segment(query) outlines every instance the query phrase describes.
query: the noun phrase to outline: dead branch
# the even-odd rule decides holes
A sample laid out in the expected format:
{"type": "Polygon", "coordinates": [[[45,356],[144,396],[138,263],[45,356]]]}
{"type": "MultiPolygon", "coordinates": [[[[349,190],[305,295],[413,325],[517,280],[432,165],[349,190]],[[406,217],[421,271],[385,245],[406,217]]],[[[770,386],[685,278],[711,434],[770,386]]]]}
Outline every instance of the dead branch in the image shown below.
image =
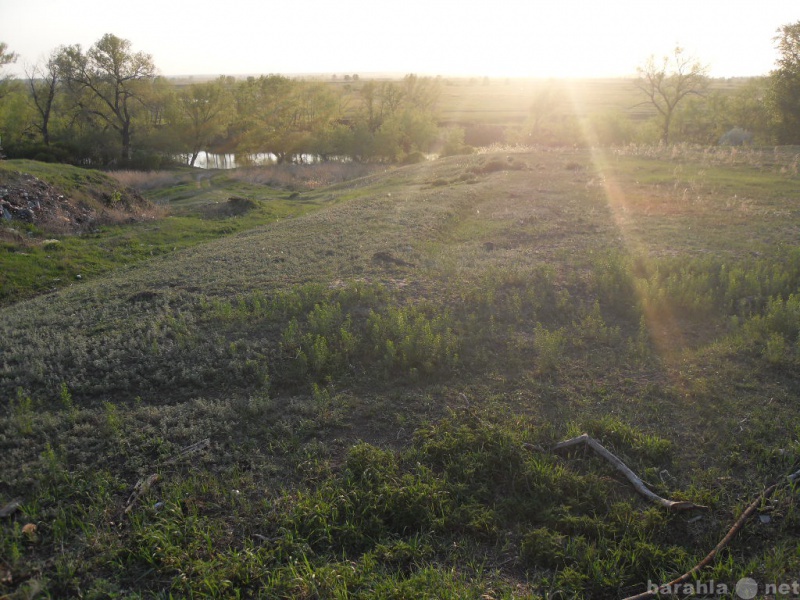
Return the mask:
{"type": "Polygon", "coordinates": [[[21,507],[22,503],[21,499],[15,499],[3,506],[0,510],[0,518],[4,518],[9,516],[13,514],[21,507]]]}
{"type": "Polygon", "coordinates": [[[124,513],[127,514],[131,511],[134,505],[139,498],[148,492],[159,479],[159,474],[153,474],[146,478],[142,478],[136,483],[127,503],[124,513]]]}
{"type": "Polygon", "coordinates": [[[629,480],[638,493],[654,503],[660,505],[669,510],[680,510],[707,509],[708,507],[685,501],[676,501],[663,498],[648,489],[639,477],[620,459],[604,447],[595,439],[585,433],[580,436],[560,443],[553,447],[554,451],[560,450],[581,444],[587,445],[608,461],[629,480]]]}
{"type": "Polygon", "coordinates": [[[799,478],[800,480],[800,470],[799,470],[794,473],[788,476],[788,481],[789,479],[790,484],[794,484],[799,478]]]}
{"type": "MultiPolygon", "coordinates": [[[[725,536],[707,556],[689,571],[665,585],[672,589],[677,586],[686,582],[695,574],[712,562],[719,551],[723,549],[743,526],[747,520],[764,500],[770,496],[777,488],[779,484],[775,484],[768,488],[753,502],[749,505],[725,536]]],[[[658,591],[648,591],[637,595],[626,598],[623,600],[648,600],[657,596],[658,591]]],[[[800,477],[800,471],[794,474],[800,477]]]]}
{"type": "Polygon", "coordinates": [[[171,458],[162,464],[166,465],[173,464],[185,457],[199,452],[210,446],[210,438],[207,438],[184,448],[171,458]]]}

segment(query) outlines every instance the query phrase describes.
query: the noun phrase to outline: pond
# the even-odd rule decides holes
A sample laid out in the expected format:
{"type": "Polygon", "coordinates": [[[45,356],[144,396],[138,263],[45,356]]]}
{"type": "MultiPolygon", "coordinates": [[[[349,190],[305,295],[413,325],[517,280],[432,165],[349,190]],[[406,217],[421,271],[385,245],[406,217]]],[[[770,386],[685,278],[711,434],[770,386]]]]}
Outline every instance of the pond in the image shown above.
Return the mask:
{"type": "MultiPolygon", "coordinates": [[[[232,153],[226,154],[221,154],[204,152],[200,152],[195,162],[195,167],[206,169],[231,169],[246,166],[260,166],[278,163],[277,156],[271,153],[263,153],[244,155],[239,155],[239,160],[237,163],[237,155],[232,153]]],[[[323,162],[322,156],[310,154],[303,154],[299,156],[301,164],[310,164],[323,162]]],[[[180,161],[188,165],[191,159],[191,155],[185,154],[181,154],[176,158],[180,161]]],[[[328,160],[333,160],[341,162],[346,162],[351,159],[343,157],[329,157],[328,160]]]]}

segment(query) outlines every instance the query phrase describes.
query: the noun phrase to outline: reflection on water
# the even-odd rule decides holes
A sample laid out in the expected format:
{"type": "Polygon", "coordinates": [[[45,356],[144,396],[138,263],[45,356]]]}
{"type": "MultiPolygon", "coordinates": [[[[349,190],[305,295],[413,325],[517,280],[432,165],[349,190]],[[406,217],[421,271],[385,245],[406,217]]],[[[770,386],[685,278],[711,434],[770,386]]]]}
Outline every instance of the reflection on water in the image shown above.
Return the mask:
{"type": "MultiPolygon", "coordinates": [[[[195,162],[194,166],[199,168],[208,169],[230,169],[247,166],[258,166],[272,164],[276,164],[278,161],[277,156],[271,153],[261,153],[255,154],[239,155],[237,160],[237,155],[233,154],[220,154],[200,152],[195,162]]],[[[299,161],[303,164],[310,164],[323,161],[319,155],[303,154],[299,156],[299,161]]],[[[191,160],[191,155],[180,155],[178,159],[188,165],[191,160]]],[[[333,160],[342,160],[338,157],[334,157],[333,160]]]]}

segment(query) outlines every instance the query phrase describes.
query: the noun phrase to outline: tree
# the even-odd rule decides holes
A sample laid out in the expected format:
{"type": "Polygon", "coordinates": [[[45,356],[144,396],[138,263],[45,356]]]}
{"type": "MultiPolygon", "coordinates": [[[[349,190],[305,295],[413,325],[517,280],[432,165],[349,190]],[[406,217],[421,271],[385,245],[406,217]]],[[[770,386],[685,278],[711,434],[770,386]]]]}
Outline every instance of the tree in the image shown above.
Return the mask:
{"type": "Polygon", "coordinates": [[[776,120],[778,142],[786,144],[800,144],[800,20],[796,23],[785,25],[778,29],[778,35],[775,39],[780,56],[777,61],[777,68],[771,72],[770,104],[776,120]]]}
{"type": "Polygon", "coordinates": [[[237,101],[238,121],[234,129],[239,133],[238,149],[248,153],[273,153],[280,164],[289,160],[299,151],[299,135],[295,126],[297,117],[297,100],[296,96],[299,84],[285,76],[274,74],[257,78],[250,78],[237,87],[237,101]]]}
{"type": "Polygon", "coordinates": [[[565,103],[563,90],[551,82],[536,91],[529,108],[529,113],[522,129],[520,142],[535,144],[553,143],[557,137],[555,133],[558,123],[557,115],[558,111],[565,103]]]}
{"type": "Polygon", "coordinates": [[[652,104],[660,117],[661,141],[665,144],[669,144],[670,130],[678,106],[687,97],[693,95],[702,95],[708,85],[707,68],[693,58],[685,56],[682,48],[676,47],[672,56],[664,56],[659,63],[652,55],[644,65],[637,69],[639,76],[635,86],[648,98],[643,104],[652,104]]]}
{"type": "Polygon", "coordinates": [[[143,107],[148,87],[154,79],[156,70],[151,56],[142,52],[132,53],[131,42],[107,33],[87,51],[83,52],[79,44],[62,49],[58,61],[66,83],[73,94],[77,105],[87,114],[97,119],[118,133],[121,144],[120,158],[124,161],[130,159],[134,117],[138,108],[143,107]]]}
{"type": "MultiPolygon", "coordinates": [[[[6,43],[0,41],[0,70],[7,65],[15,62],[17,58],[16,53],[9,51],[6,43]]],[[[0,100],[5,95],[8,81],[12,77],[9,75],[4,75],[0,80],[0,100]]]]}
{"type": "Polygon", "coordinates": [[[189,149],[191,156],[189,164],[193,167],[200,152],[208,149],[213,140],[225,133],[230,119],[230,112],[229,108],[232,102],[228,81],[224,76],[214,81],[189,86],[178,91],[175,106],[177,113],[175,125],[179,136],[184,146],[189,149]]]}
{"type": "Polygon", "coordinates": [[[52,51],[50,56],[44,65],[38,64],[26,70],[26,75],[28,79],[28,87],[31,99],[38,114],[38,122],[36,126],[42,137],[42,142],[46,145],[50,145],[50,123],[57,91],[60,79],[58,67],[58,60],[61,50],[52,51]]]}
{"type": "MultiPolygon", "coordinates": [[[[0,71],[5,66],[16,61],[17,57],[15,53],[9,51],[6,43],[0,41],[0,71]]],[[[0,77],[0,100],[8,93],[10,75],[7,75],[0,77]]],[[[4,157],[2,149],[2,145],[0,142],[0,158],[4,157]]]]}

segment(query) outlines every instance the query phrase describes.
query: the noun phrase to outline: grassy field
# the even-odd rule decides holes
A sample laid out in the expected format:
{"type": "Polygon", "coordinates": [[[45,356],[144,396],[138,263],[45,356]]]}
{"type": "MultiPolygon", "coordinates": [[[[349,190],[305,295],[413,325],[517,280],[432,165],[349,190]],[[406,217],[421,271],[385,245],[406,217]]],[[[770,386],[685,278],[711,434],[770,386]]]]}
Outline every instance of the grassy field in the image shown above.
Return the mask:
{"type": "Polygon", "coordinates": [[[120,171],[107,174],[59,165],[12,160],[0,162],[0,173],[28,172],[56,186],[79,204],[93,201],[88,189],[97,195],[127,188],[138,190],[154,204],[144,215],[124,215],[115,222],[99,221],[81,235],[52,232],[37,226],[25,225],[20,229],[25,237],[0,235],[0,305],[65,287],[79,280],[91,279],[114,269],[278,220],[295,217],[321,208],[332,200],[334,196],[321,194],[317,188],[372,171],[374,167],[351,165],[322,165],[312,173],[305,165],[223,171],[199,171],[188,169],[155,173],[120,171]]]}
{"type": "MultiPolygon", "coordinates": [[[[596,79],[452,78],[442,77],[441,81],[441,94],[437,104],[440,124],[448,124],[517,127],[529,117],[531,107],[537,97],[547,90],[555,94],[560,101],[554,116],[573,116],[580,120],[609,113],[618,113],[626,115],[634,121],[640,121],[655,116],[655,109],[645,102],[645,98],[635,85],[635,78],[596,79]]],[[[331,87],[340,91],[347,100],[345,104],[351,110],[359,109],[361,103],[357,93],[366,79],[355,82],[345,82],[340,79],[335,82],[328,82],[331,87]]],[[[713,92],[731,93],[739,89],[747,82],[747,78],[711,79],[709,90],[713,92]]]]}
{"type": "MultiPolygon", "coordinates": [[[[798,151],[631,147],[617,151],[564,150],[496,152],[454,157],[309,187],[293,198],[263,173],[246,172],[159,183],[146,195],[172,204],[172,218],[225,226],[234,221],[225,197],[253,198],[263,218],[132,264],[107,270],[57,292],[5,306],[0,317],[0,450],[3,456],[0,507],[19,498],[20,508],[0,521],[0,593],[11,597],[520,598],[621,598],[668,581],[697,565],[764,489],[800,468],[800,431],[796,417],[800,378],[800,221],[798,151]],[[661,495],[708,506],[707,510],[671,513],[646,501],[607,463],[587,452],[553,453],[553,444],[584,432],[597,438],[661,495]],[[219,196],[201,198],[188,190],[198,182],[219,196]],[[275,218],[283,206],[293,218],[275,218]]],[[[800,520],[796,490],[783,483],[697,580],[733,586],[741,578],[790,584],[800,571],[800,520]]],[[[141,242],[151,223],[107,233],[141,242]]]]}

